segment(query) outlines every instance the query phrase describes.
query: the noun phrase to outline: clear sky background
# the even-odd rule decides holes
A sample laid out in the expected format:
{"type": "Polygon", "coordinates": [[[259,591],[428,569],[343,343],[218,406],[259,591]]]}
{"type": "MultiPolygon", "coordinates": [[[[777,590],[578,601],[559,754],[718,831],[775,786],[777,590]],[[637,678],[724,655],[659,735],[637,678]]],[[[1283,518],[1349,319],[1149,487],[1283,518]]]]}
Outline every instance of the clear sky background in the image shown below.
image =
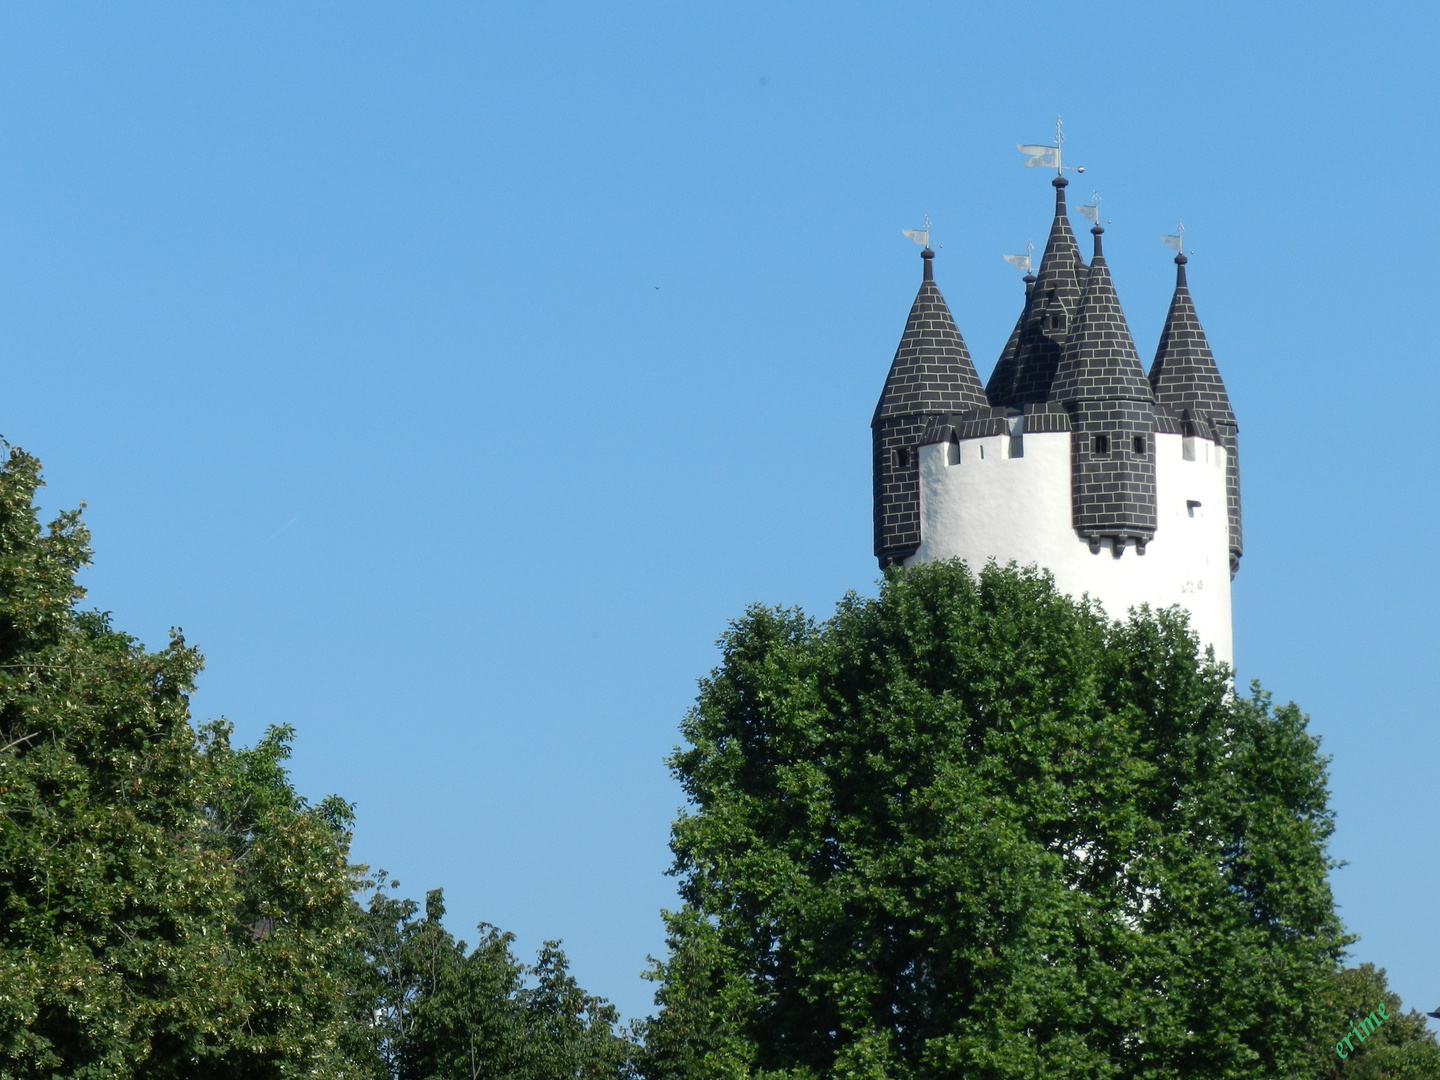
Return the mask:
{"type": "Polygon", "coordinates": [[[985,377],[1018,313],[1022,284],[1000,256],[1043,241],[1051,214],[1050,172],[1023,169],[1015,142],[1046,142],[1063,114],[1076,203],[1102,193],[1108,259],[1143,358],[1152,356],[1174,277],[1159,235],[1186,221],[1192,292],[1240,418],[1246,555],[1234,589],[1238,671],[1305,707],[1333,760],[1335,889],[1359,959],[1384,965],[1408,1007],[1440,1005],[1440,727],[1437,723],[1437,302],[1425,270],[1434,222],[1440,16],[1431,4],[905,4],[351,3],[45,3],[0,7],[0,432],[45,461],[47,511],[86,501],[98,558],[84,578],[93,602],[153,647],[176,625],[209,656],[194,712],[231,718],[246,742],[278,722],[299,728],[293,775],[312,799],[333,791],[358,804],[357,858],[389,869],[410,896],[443,885],[457,934],[486,919],[518,934],[522,955],[559,936],[583,985],[641,1016],[652,1003],[638,972],[664,947],[658,909],[674,901],[666,836],[682,796],[662,764],[727,622],[755,600],[826,614],[847,589],[873,592],[868,421],[920,277],[919,251],[899,234],[933,217],[937,279],[985,377]]]}

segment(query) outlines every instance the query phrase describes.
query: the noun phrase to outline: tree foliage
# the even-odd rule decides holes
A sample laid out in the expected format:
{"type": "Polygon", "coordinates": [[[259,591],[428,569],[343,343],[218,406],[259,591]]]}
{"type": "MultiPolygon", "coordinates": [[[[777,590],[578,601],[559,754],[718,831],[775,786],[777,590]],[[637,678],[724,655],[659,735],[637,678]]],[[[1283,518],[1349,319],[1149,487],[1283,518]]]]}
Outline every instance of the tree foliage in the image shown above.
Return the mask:
{"type": "Polygon", "coordinates": [[[275,1077],[348,1074],[343,1048],[348,1014],[341,958],[354,949],[347,911],[355,880],[347,861],[349,810],[336,799],[311,808],[296,796],[280,764],[288,752],[289,730],[272,731],[254,750],[232,750],[227,724],[213,724],[199,737],[189,723],[188,698],[202,659],[177,633],[162,651],[149,653],[100,613],[77,611],[76,572],[89,558],[88,534],[76,511],[41,529],[33,505],[39,463],[16,449],[0,469],[0,747],[0,1031],[0,1075],[22,1077],[275,1077]]]}
{"type": "Polygon", "coordinates": [[[528,970],[510,955],[511,937],[486,926],[472,953],[442,929],[442,896],[430,893],[423,921],[414,902],[375,895],[366,911],[354,900],[365,870],[348,862],[352,808],[334,796],[312,806],[295,792],[285,768],[294,731],[273,727],[255,747],[236,749],[225,721],[193,728],[187,705],[202,658],[179,634],[155,654],[113,627],[107,614],[78,610],[77,572],[89,559],[89,535],[76,511],[41,529],[32,500],[40,482],[38,461],[15,449],[0,469],[0,928],[0,1078],[275,1080],[291,1077],[551,1080],[618,1076],[627,1066],[631,1044],[617,1033],[615,1009],[578,988],[556,943],[547,943],[528,970]]]}
{"type": "Polygon", "coordinates": [[[1314,1050],[1317,1064],[1314,1074],[1327,1080],[1434,1080],[1440,1076],[1440,1046],[1426,1025],[1425,1016],[1416,1010],[1403,1013],[1400,998],[1388,990],[1385,971],[1367,963],[1338,972],[1332,977],[1325,995],[1326,1017],[1314,1050]],[[1353,1038],[1343,1059],[1336,1051],[1335,1042],[1354,1029],[1357,1022],[1383,1005],[1389,1018],[1362,1040],[1353,1038]]]}
{"type": "Polygon", "coordinates": [[[1119,624],[1057,593],[1047,576],[990,566],[974,577],[960,564],[934,564],[888,574],[878,600],[850,596],[820,625],[798,611],[752,607],[723,637],[723,665],[704,682],[671,765],[691,802],[671,837],[684,908],[668,915],[670,954],[657,968],[659,1014],[647,1027],[644,1070],[653,1080],[758,1075],[943,1078],[1245,1078],[1313,1075],[1312,1039],[1326,1017],[1323,993],[1345,942],[1328,887],[1325,842],[1332,829],[1324,763],[1297,707],[1232,694],[1225,669],[1203,659],[1178,612],[1140,613],[1119,624]]]}
{"type": "Polygon", "coordinates": [[[513,936],[485,923],[473,951],[443,928],[444,905],[441,890],[428,892],[422,919],[415,901],[394,899],[377,890],[368,907],[366,944],[375,980],[372,1007],[381,1055],[391,1075],[403,1080],[476,1080],[500,1076],[510,1080],[601,1080],[628,1074],[633,1045],[617,1030],[618,1012],[607,1001],[584,993],[569,972],[566,958],[555,940],[544,943],[535,964],[527,968],[512,955],[513,936]]]}

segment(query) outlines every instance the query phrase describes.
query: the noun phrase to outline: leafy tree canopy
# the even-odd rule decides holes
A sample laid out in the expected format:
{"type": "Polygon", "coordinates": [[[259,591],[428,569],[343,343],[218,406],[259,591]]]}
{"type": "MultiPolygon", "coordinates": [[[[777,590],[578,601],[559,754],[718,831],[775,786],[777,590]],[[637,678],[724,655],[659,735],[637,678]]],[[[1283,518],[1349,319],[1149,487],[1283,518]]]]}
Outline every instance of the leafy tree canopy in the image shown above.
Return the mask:
{"type": "Polygon", "coordinates": [[[1366,963],[1335,973],[1324,996],[1327,1015],[1315,1049],[1317,1067],[1312,1075],[1330,1080],[1433,1080],[1440,1075],[1440,1046],[1426,1025],[1425,1016],[1417,1010],[1403,1013],[1400,998],[1388,990],[1385,971],[1366,963]],[[1347,1047],[1343,1060],[1334,1047],[1338,1039],[1352,1031],[1359,1020],[1382,1009],[1378,1015],[1389,1014],[1377,1030],[1361,1039],[1356,1035],[1347,1047]]]}
{"type": "Polygon", "coordinates": [[[615,1030],[616,1010],[576,986],[557,942],[546,943],[536,964],[526,969],[510,954],[511,937],[486,926],[473,952],[442,929],[442,895],[430,893],[422,920],[415,903],[375,894],[367,911],[355,901],[356,888],[376,884],[348,861],[352,808],[334,796],[312,806],[295,792],[285,767],[294,731],[275,727],[252,749],[235,749],[224,721],[192,728],[187,704],[202,657],[177,634],[155,654],[113,627],[107,614],[77,610],[76,572],[89,560],[89,536],[77,512],[62,515],[44,530],[32,500],[40,481],[38,461],[15,449],[0,468],[0,928],[0,1077],[90,1080],[279,1080],[287,1077],[547,1080],[616,1077],[628,1068],[632,1044],[615,1030]]]}
{"type": "Polygon", "coordinates": [[[77,611],[76,572],[89,558],[88,534],[77,513],[64,514],[42,532],[33,505],[39,463],[16,448],[0,468],[0,799],[0,1076],[147,1079],[354,1075],[347,1053],[349,1003],[344,973],[357,941],[349,914],[356,877],[347,860],[349,807],[334,798],[312,808],[296,795],[283,768],[291,732],[275,729],[253,750],[234,750],[223,721],[196,733],[189,723],[188,698],[202,659],[178,634],[156,654],[111,627],[107,614],[77,611]]]}
{"type": "Polygon", "coordinates": [[[443,927],[444,905],[441,890],[428,892],[422,919],[415,901],[394,899],[377,890],[370,901],[365,922],[365,940],[374,982],[372,1007],[379,1052],[391,1075],[403,1080],[477,1080],[502,1076],[508,1080],[602,1080],[627,1075],[633,1050],[630,1039],[617,1030],[618,1012],[608,1001],[586,994],[569,973],[567,960],[556,941],[545,942],[534,965],[523,966],[510,951],[514,936],[482,923],[479,942],[472,951],[443,927]]]}
{"type": "Polygon", "coordinates": [[[960,564],[934,564],[888,573],[877,600],[849,595],[822,624],[798,611],[752,607],[722,639],[723,658],[682,727],[688,743],[670,762],[692,805],[674,825],[672,841],[684,908],[667,916],[671,951],[654,973],[660,1014],[648,1025],[644,1070],[654,1080],[761,1076],[1007,1080],[1196,1077],[1218,1080],[1315,1075],[1314,1040],[1329,1018],[1324,996],[1345,942],[1326,879],[1331,823],[1324,761],[1296,706],[1275,707],[1263,691],[1233,695],[1224,669],[1202,658],[1179,612],[1141,613],[1111,624],[1093,607],[1059,595],[1046,575],[989,566],[974,577],[960,564]]]}

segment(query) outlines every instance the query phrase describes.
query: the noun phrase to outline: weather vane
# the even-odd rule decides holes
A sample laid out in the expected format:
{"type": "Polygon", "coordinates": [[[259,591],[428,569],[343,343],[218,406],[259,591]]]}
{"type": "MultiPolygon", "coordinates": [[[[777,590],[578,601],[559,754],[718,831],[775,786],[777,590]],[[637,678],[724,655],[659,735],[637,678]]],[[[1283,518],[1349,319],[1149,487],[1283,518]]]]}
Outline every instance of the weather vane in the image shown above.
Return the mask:
{"type": "Polygon", "coordinates": [[[1165,245],[1173,251],[1184,254],[1184,239],[1185,227],[1182,221],[1177,221],[1177,234],[1162,234],[1160,238],[1165,245]]]}
{"type": "Polygon", "coordinates": [[[1081,205],[1076,207],[1077,212],[1085,219],[1095,224],[1099,224],[1099,205],[1102,199],[1097,190],[1092,192],[1093,205],[1081,205]]]}
{"type": "Polygon", "coordinates": [[[915,243],[929,249],[929,244],[931,225],[931,220],[928,213],[924,218],[923,227],[917,230],[902,229],[902,235],[910,239],[915,243]]]}
{"type": "Polygon", "coordinates": [[[1064,170],[1071,169],[1079,173],[1084,173],[1085,167],[1062,166],[1061,153],[1064,139],[1062,120],[1058,115],[1056,121],[1056,140],[1053,146],[1042,144],[1016,144],[1018,150],[1027,156],[1024,166],[1029,167],[1055,168],[1059,176],[1064,170]]]}
{"type": "Polygon", "coordinates": [[[1003,259],[1010,265],[1027,273],[1031,272],[1034,245],[1033,241],[1027,240],[1027,252],[1023,254],[1004,255],[1003,259]]]}

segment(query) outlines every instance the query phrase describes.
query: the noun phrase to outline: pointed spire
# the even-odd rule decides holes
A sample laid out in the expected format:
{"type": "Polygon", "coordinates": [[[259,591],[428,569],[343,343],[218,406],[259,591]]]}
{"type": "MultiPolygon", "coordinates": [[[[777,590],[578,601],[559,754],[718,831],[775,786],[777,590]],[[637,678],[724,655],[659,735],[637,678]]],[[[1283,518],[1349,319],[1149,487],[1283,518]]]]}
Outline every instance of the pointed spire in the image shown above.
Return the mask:
{"type": "Polygon", "coordinates": [[[1071,314],[1085,283],[1077,277],[1086,270],[1068,219],[1065,192],[1068,182],[1064,177],[1057,177],[1051,181],[1056,190],[1055,214],[1038,273],[1036,291],[1043,296],[1053,292],[1051,299],[1066,304],[1071,314]]]}
{"type": "Polygon", "coordinates": [[[1179,416],[1185,410],[1205,412],[1213,420],[1234,425],[1235,418],[1227,393],[1195,310],[1186,279],[1187,257],[1182,253],[1175,257],[1177,270],[1175,290],[1149,376],[1157,401],[1179,416]]]}
{"type": "Polygon", "coordinates": [[[1068,219],[1065,192],[1068,182],[1063,176],[1050,181],[1055,188],[1055,214],[1034,284],[1027,294],[1027,308],[1023,317],[1025,327],[1016,343],[1013,376],[1004,401],[992,399],[994,405],[1018,406],[1046,399],[1071,328],[1088,275],[1068,219]]]}
{"type": "Polygon", "coordinates": [[[1085,291],[1062,359],[1056,371],[1049,397],[1053,401],[1123,399],[1153,401],[1153,393],[1140,362],[1103,255],[1101,240],[1104,230],[1098,225],[1090,230],[1095,238],[1095,250],[1085,291]]]}
{"type": "Polygon", "coordinates": [[[1032,273],[1027,273],[1023,279],[1025,287],[1025,299],[1022,310],[985,387],[986,394],[989,401],[999,403],[1008,401],[1013,391],[1020,343],[1030,312],[1030,302],[1036,278],[1032,273]]]}
{"type": "Polygon", "coordinates": [[[965,343],[933,278],[932,261],[935,253],[927,247],[921,252],[924,268],[922,280],[872,421],[872,425],[893,417],[921,414],[959,413],[989,405],[965,343]]]}
{"type": "Polygon", "coordinates": [[[1232,578],[1244,551],[1238,472],[1238,428],[1232,407],[1192,301],[1186,276],[1187,257],[1182,252],[1175,257],[1177,267],[1176,286],[1149,378],[1158,403],[1178,418],[1204,421],[1227,449],[1227,502],[1232,578]]]}

